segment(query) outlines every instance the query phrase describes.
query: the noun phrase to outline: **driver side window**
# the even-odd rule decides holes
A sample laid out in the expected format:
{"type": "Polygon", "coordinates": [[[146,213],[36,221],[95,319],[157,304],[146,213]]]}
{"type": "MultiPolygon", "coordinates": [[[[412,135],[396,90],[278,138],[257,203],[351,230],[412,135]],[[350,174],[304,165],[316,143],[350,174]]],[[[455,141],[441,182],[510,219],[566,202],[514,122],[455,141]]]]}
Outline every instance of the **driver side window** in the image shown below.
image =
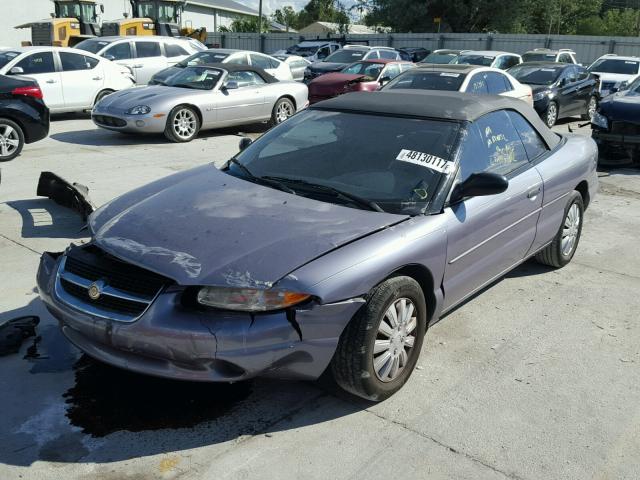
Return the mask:
{"type": "Polygon", "coordinates": [[[237,71],[235,72],[230,72],[227,79],[227,82],[236,82],[239,88],[255,86],[260,85],[266,82],[256,73],[252,71],[237,71]]]}
{"type": "Polygon", "coordinates": [[[132,58],[130,43],[126,42],[124,43],[117,44],[107,49],[102,55],[103,57],[114,60],[123,60],[132,58]]]}
{"type": "Polygon", "coordinates": [[[506,175],[514,171],[524,165],[528,164],[528,158],[520,137],[507,113],[503,110],[487,114],[471,124],[463,141],[458,178],[461,182],[466,180],[471,174],[481,172],[489,172],[506,175]]]}

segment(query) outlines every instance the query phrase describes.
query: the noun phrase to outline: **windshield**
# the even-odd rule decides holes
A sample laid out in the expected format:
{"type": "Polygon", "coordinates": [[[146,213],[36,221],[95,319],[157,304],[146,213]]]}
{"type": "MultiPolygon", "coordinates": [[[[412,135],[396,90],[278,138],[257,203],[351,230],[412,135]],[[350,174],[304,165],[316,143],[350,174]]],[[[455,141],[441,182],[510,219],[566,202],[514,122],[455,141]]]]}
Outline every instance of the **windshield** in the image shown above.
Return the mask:
{"type": "Polygon", "coordinates": [[[605,73],[620,74],[633,75],[638,74],[639,61],[615,59],[600,59],[593,63],[588,69],[589,71],[594,72],[605,73]]]}
{"type": "Polygon", "coordinates": [[[486,66],[491,66],[495,58],[496,57],[484,55],[477,55],[471,54],[469,55],[459,55],[454,63],[461,64],[466,64],[486,66]]]}
{"type": "Polygon", "coordinates": [[[431,53],[423,59],[420,63],[443,64],[449,64],[453,62],[459,56],[454,53],[431,53]]]}
{"type": "Polygon", "coordinates": [[[107,41],[88,39],[78,43],[74,48],[83,50],[92,53],[96,54],[101,51],[112,42],[107,41]]]}
{"type": "Polygon", "coordinates": [[[185,68],[167,79],[160,82],[156,81],[158,83],[168,86],[201,90],[211,90],[216,86],[222,75],[222,70],[204,67],[190,67],[185,68]]]}
{"type": "Polygon", "coordinates": [[[4,67],[6,65],[18,56],[20,55],[20,52],[12,51],[0,51],[0,68],[4,67]]]}
{"type": "Polygon", "coordinates": [[[178,9],[175,4],[158,4],[158,7],[156,11],[156,2],[153,0],[140,2],[138,3],[137,14],[138,17],[153,19],[163,23],[177,23],[178,19],[178,9]]]}
{"type": "Polygon", "coordinates": [[[458,73],[448,72],[426,71],[414,70],[397,77],[386,85],[382,90],[397,89],[410,89],[433,90],[458,91],[460,88],[466,76],[466,75],[458,73]]]}
{"type": "Polygon", "coordinates": [[[229,55],[229,53],[220,52],[212,51],[205,51],[196,53],[190,56],[178,63],[178,66],[182,67],[191,66],[195,66],[204,64],[217,63],[222,63],[229,55]]]}
{"type": "Polygon", "coordinates": [[[296,54],[304,57],[307,56],[313,56],[320,47],[318,46],[303,46],[295,45],[289,48],[285,51],[290,54],[296,54]]]}
{"type": "Polygon", "coordinates": [[[563,70],[563,67],[546,67],[519,65],[508,70],[509,73],[522,83],[533,85],[550,85],[556,82],[563,70]]]}
{"type": "Polygon", "coordinates": [[[95,22],[97,19],[97,14],[95,6],[96,5],[72,3],[64,3],[60,4],[57,4],[56,13],[59,18],[75,18],[82,21],[89,22],[95,22]]]}
{"type": "Polygon", "coordinates": [[[522,55],[523,62],[544,61],[555,61],[556,57],[556,53],[526,53],[522,55]]]}
{"type": "Polygon", "coordinates": [[[342,63],[352,63],[361,59],[366,55],[366,51],[360,50],[347,49],[343,49],[336,52],[329,56],[324,60],[325,62],[342,63]]]}
{"type": "MultiPolygon", "coordinates": [[[[256,177],[275,177],[299,194],[324,201],[358,207],[348,200],[326,191],[304,188],[303,184],[284,181],[293,179],[330,187],[379,205],[387,213],[417,214],[424,211],[435,197],[446,175],[453,167],[452,154],[460,126],[453,122],[314,110],[308,110],[300,113],[270,131],[238,155],[237,159],[256,177]]],[[[235,176],[243,177],[247,175],[239,166],[231,164],[228,171],[235,176]]]]}
{"type": "Polygon", "coordinates": [[[373,79],[377,79],[385,64],[378,63],[364,62],[359,62],[348,66],[341,70],[342,73],[349,74],[355,74],[364,75],[369,78],[373,79]]]}

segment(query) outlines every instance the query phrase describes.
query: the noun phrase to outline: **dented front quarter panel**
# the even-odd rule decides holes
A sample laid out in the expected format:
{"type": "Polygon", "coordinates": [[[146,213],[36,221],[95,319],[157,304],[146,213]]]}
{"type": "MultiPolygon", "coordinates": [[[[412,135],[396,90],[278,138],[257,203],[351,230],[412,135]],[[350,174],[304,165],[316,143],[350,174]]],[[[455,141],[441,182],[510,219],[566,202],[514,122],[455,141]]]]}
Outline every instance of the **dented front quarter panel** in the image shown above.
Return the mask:
{"type": "Polygon", "coordinates": [[[331,360],[346,319],[352,318],[364,300],[358,299],[327,305],[311,302],[296,309],[255,315],[206,309],[199,310],[183,307],[180,300],[182,288],[170,287],[158,296],[146,312],[135,322],[127,323],[92,316],[68,307],[55,297],[54,282],[60,258],[46,252],[41,259],[37,280],[40,296],[51,313],[57,318],[64,333],[71,342],[91,356],[112,365],[150,375],[196,381],[235,381],[260,376],[274,376],[280,378],[313,379],[319,377],[331,360]],[[293,322],[303,327],[301,336],[293,322]]]}

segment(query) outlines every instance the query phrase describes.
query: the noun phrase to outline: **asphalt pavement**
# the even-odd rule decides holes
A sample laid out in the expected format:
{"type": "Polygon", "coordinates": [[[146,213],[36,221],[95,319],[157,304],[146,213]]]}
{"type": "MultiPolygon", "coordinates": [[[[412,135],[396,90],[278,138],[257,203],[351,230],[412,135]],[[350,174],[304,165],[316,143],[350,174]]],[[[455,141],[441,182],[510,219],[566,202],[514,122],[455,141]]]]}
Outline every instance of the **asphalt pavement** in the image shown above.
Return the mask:
{"type": "MultiPolygon", "coordinates": [[[[26,339],[19,352],[0,357],[0,479],[84,479],[109,480],[184,479],[386,479],[390,478],[467,479],[640,479],[640,256],[640,169],[600,171],[601,190],[587,211],[581,242],[572,263],[558,271],[527,262],[450,314],[428,331],[416,372],[402,390],[384,403],[370,404],[336,391],[329,382],[291,382],[260,380],[230,385],[180,383],[136,375],[100,364],[81,355],[63,337],[35,293],[35,274],[41,252],[62,250],[70,243],[87,239],[78,215],[35,194],[40,171],[52,171],[68,180],[86,185],[97,206],[131,189],[183,169],[207,163],[219,165],[236,152],[241,128],[214,132],[185,145],[169,144],[161,137],[126,136],[99,130],[85,117],[67,116],[54,120],[49,139],[26,147],[21,157],[1,166],[0,205],[0,323],[19,316],[38,315],[37,336],[26,339]]],[[[574,129],[588,135],[576,122],[559,125],[556,130],[574,129]]],[[[247,129],[255,137],[264,129],[260,126],[247,129]]]]}

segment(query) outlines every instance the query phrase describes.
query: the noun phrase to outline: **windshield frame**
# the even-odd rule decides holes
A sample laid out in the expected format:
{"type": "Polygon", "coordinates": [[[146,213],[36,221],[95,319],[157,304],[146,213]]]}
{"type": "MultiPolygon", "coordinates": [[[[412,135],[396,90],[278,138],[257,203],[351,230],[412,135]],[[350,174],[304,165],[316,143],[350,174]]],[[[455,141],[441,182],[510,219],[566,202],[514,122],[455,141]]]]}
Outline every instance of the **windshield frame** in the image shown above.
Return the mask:
{"type": "Polygon", "coordinates": [[[523,63],[513,66],[512,68],[508,69],[508,73],[514,77],[517,81],[523,84],[529,85],[544,86],[550,87],[557,83],[562,76],[566,69],[566,65],[570,64],[559,64],[556,66],[540,66],[534,67],[523,63]],[[536,71],[553,70],[555,74],[554,78],[550,82],[546,83],[532,83],[518,77],[514,72],[519,70],[526,71],[529,69],[536,71]]]}
{"type": "Polygon", "coordinates": [[[73,48],[92,53],[96,55],[100,55],[100,51],[101,52],[106,49],[113,44],[115,40],[110,41],[102,39],[100,36],[96,38],[90,38],[82,41],[75,45],[73,48]],[[95,50],[93,49],[83,48],[83,43],[85,48],[88,45],[92,45],[94,44],[101,47],[95,50]]]}
{"type": "Polygon", "coordinates": [[[322,61],[326,63],[341,63],[347,65],[365,60],[365,56],[369,53],[367,50],[355,49],[340,49],[335,52],[331,54],[322,61]],[[346,62],[340,61],[337,62],[331,58],[336,57],[345,53],[346,52],[352,52],[352,56],[354,52],[362,53],[362,57],[356,59],[352,59],[346,62]]]}
{"type": "MultiPolygon", "coordinates": [[[[300,112],[289,120],[271,129],[235,156],[233,160],[240,163],[251,171],[254,178],[249,177],[241,173],[243,169],[237,166],[233,167],[231,160],[223,171],[229,174],[248,181],[255,181],[264,176],[284,177],[276,172],[258,173],[256,160],[260,152],[254,152],[258,147],[261,151],[269,146],[273,141],[278,139],[285,128],[298,118],[304,120],[304,116],[316,113],[327,114],[337,114],[353,116],[374,117],[382,119],[395,118],[410,121],[415,120],[427,122],[436,122],[456,126],[448,132],[451,136],[449,140],[450,152],[447,159],[451,164],[449,170],[436,177],[438,181],[431,187],[435,190],[430,198],[424,202],[396,200],[397,209],[387,208],[394,202],[389,199],[370,198],[355,192],[349,192],[358,195],[369,201],[377,203],[384,209],[385,213],[414,216],[435,214],[443,211],[445,201],[458,169],[458,161],[461,138],[468,122],[453,119],[373,112],[343,111],[335,109],[326,109],[314,108],[300,112]],[[248,156],[254,154],[253,159],[248,156]]],[[[311,177],[307,178],[300,176],[301,179],[321,184],[322,179],[311,177]]],[[[328,187],[333,185],[329,182],[325,182],[328,187]]],[[[336,205],[349,206],[335,202],[336,205]]],[[[293,185],[287,184],[288,188],[293,185]]]]}
{"type": "Polygon", "coordinates": [[[220,89],[221,85],[224,84],[223,80],[228,76],[228,72],[220,68],[212,67],[205,65],[197,65],[195,66],[189,66],[182,69],[178,72],[161,81],[156,85],[173,88],[181,88],[185,90],[212,92],[220,89]],[[180,83],[172,84],[168,82],[174,81],[182,75],[186,75],[191,68],[192,70],[199,69],[214,70],[220,72],[220,75],[214,85],[210,88],[199,88],[186,86],[186,84],[180,83]]]}
{"type": "Polygon", "coordinates": [[[189,62],[194,59],[201,58],[207,55],[226,55],[221,59],[216,61],[208,62],[206,63],[224,63],[226,59],[230,57],[232,53],[225,53],[223,52],[215,53],[215,51],[205,50],[204,51],[196,52],[177,63],[175,66],[182,68],[192,66],[200,66],[198,65],[189,65],[189,62]]]}
{"type": "Polygon", "coordinates": [[[594,73],[600,73],[616,75],[630,75],[635,76],[640,73],[640,60],[630,60],[622,58],[609,57],[605,57],[597,60],[589,66],[587,70],[594,73]],[[632,62],[636,64],[637,68],[635,73],[614,72],[597,69],[599,68],[597,67],[607,61],[612,61],[618,63],[632,62]]]}

